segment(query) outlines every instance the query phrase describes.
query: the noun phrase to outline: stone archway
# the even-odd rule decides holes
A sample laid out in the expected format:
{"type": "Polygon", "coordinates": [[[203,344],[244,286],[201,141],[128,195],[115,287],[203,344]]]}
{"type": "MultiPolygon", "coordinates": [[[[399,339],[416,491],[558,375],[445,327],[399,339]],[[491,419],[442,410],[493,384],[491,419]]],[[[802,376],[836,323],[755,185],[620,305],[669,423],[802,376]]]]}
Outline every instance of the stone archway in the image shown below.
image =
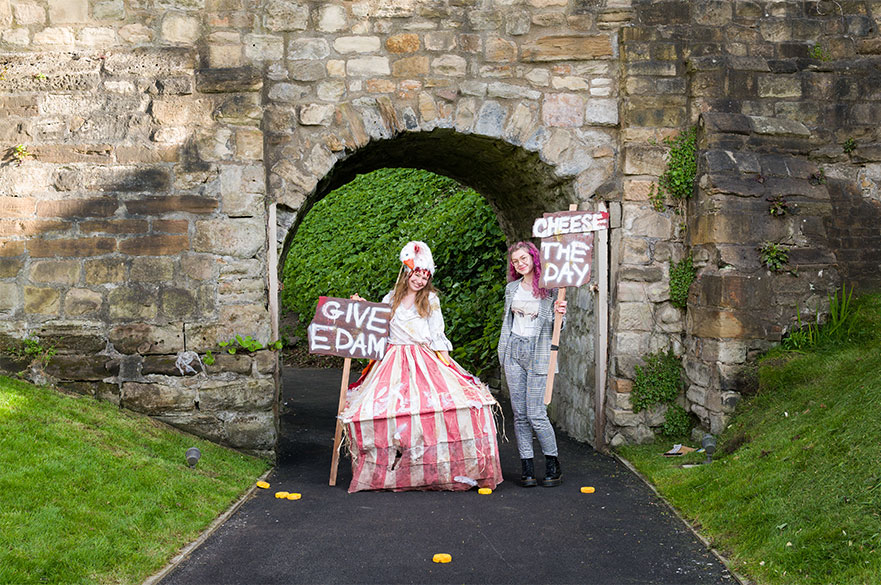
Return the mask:
{"type": "MultiPolygon", "coordinates": [[[[277,203],[277,240],[280,272],[293,235],[313,204],[357,175],[385,167],[408,167],[419,168],[451,177],[481,193],[495,212],[508,242],[529,238],[533,219],[550,209],[565,209],[570,202],[591,203],[578,198],[579,185],[602,184],[612,180],[611,173],[588,164],[588,169],[574,176],[565,176],[566,169],[545,162],[540,151],[542,128],[534,129],[531,144],[535,150],[495,137],[473,133],[462,133],[450,128],[436,128],[423,132],[407,131],[372,142],[354,151],[338,157],[333,166],[324,176],[310,178],[309,183],[316,185],[308,195],[300,198],[299,181],[294,190],[299,206],[295,209],[277,203]]],[[[585,289],[571,299],[571,310],[561,342],[561,374],[557,379],[552,413],[557,424],[570,434],[582,440],[594,441],[594,390],[593,386],[595,318],[592,293],[585,289]]],[[[590,161],[583,151],[583,144],[566,136],[557,139],[566,157],[590,161]]],[[[282,164],[278,171],[285,173],[289,167],[282,164]]],[[[280,201],[293,200],[282,193],[280,201]]]]}

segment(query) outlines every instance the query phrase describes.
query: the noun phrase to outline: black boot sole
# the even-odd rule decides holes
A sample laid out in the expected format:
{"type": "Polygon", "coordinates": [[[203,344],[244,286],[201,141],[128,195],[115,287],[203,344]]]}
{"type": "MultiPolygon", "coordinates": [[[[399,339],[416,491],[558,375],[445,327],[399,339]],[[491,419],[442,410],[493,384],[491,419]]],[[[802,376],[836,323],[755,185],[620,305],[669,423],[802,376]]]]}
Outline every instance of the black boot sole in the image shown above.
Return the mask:
{"type": "Polygon", "coordinates": [[[562,477],[551,479],[546,478],[542,480],[541,485],[544,487],[556,487],[562,485],[562,477]]]}
{"type": "Polygon", "coordinates": [[[535,487],[539,484],[535,478],[531,478],[525,479],[521,478],[520,483],[521,487],[535,487]]]}

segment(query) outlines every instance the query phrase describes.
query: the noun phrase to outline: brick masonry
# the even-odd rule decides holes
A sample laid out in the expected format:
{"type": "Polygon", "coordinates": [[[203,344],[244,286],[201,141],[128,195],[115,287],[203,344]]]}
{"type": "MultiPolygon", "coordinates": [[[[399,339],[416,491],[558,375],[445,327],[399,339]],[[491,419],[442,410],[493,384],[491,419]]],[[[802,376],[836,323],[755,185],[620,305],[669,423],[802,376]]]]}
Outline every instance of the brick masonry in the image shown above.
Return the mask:
{"type": "MultiPolygon", "coordinates": [[[[712,432],[721,431],[748,382],[748,360],[783,336],[799,306],[822,314],[827,293],[843,280],[867,288],[879,286],[881,179],[879,2],[740,2],[528,0],[370,0],[319,2],[268,0],[167,0],[159,11],[137,2],[98,0],[0,0],[0,137],[5,157],[0,173],[0,337],[58,339],[59,357],[36,375],[159,418],[206,437],[256,452],[272,452],[277,436],[277,370],[270,351],[219,362],[200,377],[184,377],[168,364],[184,349],[206,352],[237,333],[268,341],[272,331],[268,272],[273,251],[282,255],[301,218],[316,201],[357,174],[385,166],[417,166],[450,176],[483,192],[510,240],[526,237],[533,218],[546,211],[605,199],[620,208],[620,223],[612,231],[611,339],[604,442],[647,441],[663,420],[663,411],[634,414],[628,401],[635,368],[645,353],[670,346],[682,356],[689,385],[680,400],[712,432]],[[698,188],[684,215],[653,209],[647,194],[666,164],[662,139],[697,124],[700,141],[698,188]],[[701,270],[686,312],[669,303],[668,267],[691,250],[701,270]],[[756,247],[767,240],[790,248],[790,272],[772,274],[759,264],[756,247]],[[789,213],[771,217],[768,198],[784,196],[789,213]]],[[[573,294],[552,415],[565,432],[594,443],[594,297],[587,288],[573,294]]]]}

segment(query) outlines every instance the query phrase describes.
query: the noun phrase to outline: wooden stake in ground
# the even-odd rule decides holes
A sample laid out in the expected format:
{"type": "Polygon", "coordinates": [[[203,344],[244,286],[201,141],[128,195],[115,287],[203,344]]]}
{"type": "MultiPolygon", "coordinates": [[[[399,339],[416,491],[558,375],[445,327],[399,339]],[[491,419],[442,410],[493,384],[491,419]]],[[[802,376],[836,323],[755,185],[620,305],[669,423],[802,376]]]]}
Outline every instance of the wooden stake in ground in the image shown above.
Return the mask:
{"type": "MultiPolygon", "coordinates": [[[[547,379],[544,397],[544,404],[549,405],[552,399],[552,395],[557,359],[558,347],[562,324],[562,315],[555,311],[555,317],[552,337],[550,358],[548,364],[547,379]]],[[[566,295],[566,288],[561,286],[558,290],[557,301],[565,301],[566,295]]]]}
{"type": "Polygon", "coordinates": [[[337,476],[339,461],[339,452],[343,429],[342,422],[339,417],[343,410],[345,404],[346,394],[348,387],[351,362],[351,358],[345,358],[342,377],[334,440],[332,462],[329,483],[330,486],[335,486],[337,476]]]}

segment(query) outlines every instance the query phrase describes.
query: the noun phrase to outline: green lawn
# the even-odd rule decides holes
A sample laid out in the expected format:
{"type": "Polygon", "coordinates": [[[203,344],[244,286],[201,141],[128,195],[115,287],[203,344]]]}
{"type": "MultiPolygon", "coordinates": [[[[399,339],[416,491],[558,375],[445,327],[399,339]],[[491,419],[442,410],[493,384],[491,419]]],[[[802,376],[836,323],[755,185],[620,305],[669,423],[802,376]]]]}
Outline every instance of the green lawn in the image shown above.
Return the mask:
{"type": "MultiPolygon", "coordinates": [[[[682,514],[734,562],[732,568],[765,584],[881,584],[881,295],[860,299],[855,332],[850,342],[834,344],[826,342],[807,352],[772,351],[759,365],[760,392],[742,402],[731,424],[719,441],[720,451],[711,464],[682,469],[683,460],[659,455],[671,446],[667,443],[622,448],[619,453],[634,464],[682,514]]],[[[690,454],[690,460],[699,461],[703,457],[690,454]]]]}
{"type": "Polygon", "coordinates": [[[161,568],[181,547],[192,540],[243,493],[270,467],[267,462],[190,437],[152,422],[149,418],[124,411],[109,403],[74,396],[0,376],[0,583],[138,583],[161,568]],[[203,456],[195,469],[188,468],[183,455],[190,446],[198,446],[203,456]]]}

